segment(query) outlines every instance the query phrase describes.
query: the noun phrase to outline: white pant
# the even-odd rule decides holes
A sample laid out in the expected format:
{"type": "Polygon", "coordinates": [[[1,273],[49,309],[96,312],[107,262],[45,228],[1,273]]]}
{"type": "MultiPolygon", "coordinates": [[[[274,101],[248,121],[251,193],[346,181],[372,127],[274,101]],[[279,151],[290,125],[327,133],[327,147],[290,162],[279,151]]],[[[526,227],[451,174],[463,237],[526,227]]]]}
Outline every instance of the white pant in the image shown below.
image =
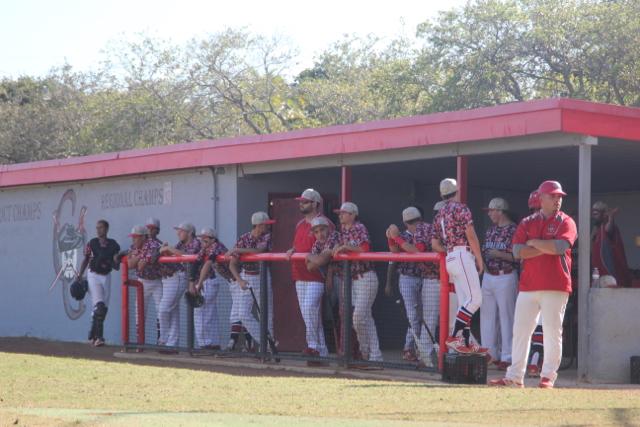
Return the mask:
{"type": "Polygon", "coordinates": [[[536,326],[537,317],[541,313],[544,333],[544,360],[540,375],[555,382],[562,355],[562,325],[569,294],[561,291],[532,291],[519,293],[516,304],[513,333],[512,365],[507,369],[506,377],[517,382],[522,382],[524,377],[532,334],[536,326]]]}
{"type": "Polygon", "coordinates": [[[236,281],[231,281],[233,282],[229,282],[229,289],[231,296],[232,306],[231,304],[230,319],[230,324],[241,322],[242,318],[241,316],[242,296],[242,291],[240,287],[236,281]]]}
{"type": "MultiPolygon", "coordinates": [[[[424,324],[427,325],[436,343],[437,343],[439,339],[436,335],[436,328],[439,323],[440,295],[440,279],[423,279],[422,292],[422,313],[424,324]]],[[[419,340],[422,342],[421,350],[425,355],[429,355],[434,347],[434,343],[423,325],[419,340]]]]}
{"type": "Polygon", "coordinates": [[[474,255],[465,249],[455,249],[448,253],[446,259],[446,266],[450,280],[455,286],[455,290],[458,300],[458,308],[463,307],[471,313],[475,313],[480,307],[482,303],[482,294],[480,284],[479,276],[476,268],[474,255]]]}
{"type": "Polygon", "coordinates": [[[208,279],[203,282],[203,287],[201,293],[204,298],[204,302],[203,306],[194,309],[194,325],[196,341],[197,345],[201,347],[212,345],[220,345],[220,334],[218,321],[217,300],[218,293],[221,285],[226,284],[226,280],[217,275],[214,279],[208,279]]]}
{"type": "Polygon", "coordinates": [[[99,302],[104,302],[108,307],[108,301],[105,300],[105,295],[106,291],[105,289],[108,276],[98,274],[90,270],[87,273],[87,279],[89,291],[91,295],[92,307],[94,307],[99,302]]]}
{"type": "Polygon", "coordinates": [[[296,290],[301,313],[305,324],[307,347],[318,351],[321,356],[328,356],[328,351],[325,341],[325,337],[321,314],[321,307],[322,297],[324,293],[324,283],[309,281],[296,281],[296,290]]]}
{"type": "Polygon", "coordinates": [[[162,279],[162,287],[163,287],[161,300],[159,306],[158,314],[160,325],[160,344],[170,346],[178,346],[179,341],[180,319],[180,301],[187,287],[187,281],[185,272],[176,272],[173,276],[162,279]]]}
{"type": "MultiPolygon", "coordinates": [[[[252,310],[254,302],[250,291],[248,288],[245,290],[241,290],[240,305],[241,319],[242,323],[256,343],[256,345],[260,345],[260,321],[253,316],[252,310]]],[[[260,282],[260,275],[247,275],[243,270],[240,277],[248,282],[248,286],[252,288],[259,307],[261,297],[260,282]]],[[[268,330],[274,338],[273,323],[273,299],[270,275],[269,273],[267,282],[268,288],[268,330]]]]}
{"type": "Polygon", "coordinates": [[[421,294],[422,290],[423,278],[411,276],[401,274],[399,277],[399,290],[403,300],[407,318],[409,325],[405,339],[404,350],[413,349],[416,344],[414,334],[419,337],[422,328],[421,321],[423,308],[421,294]]]}
{"type": "Polygon", "coordinates": [[[482,283],[482,307],[480,314],[482,345],[488,349],[492,358],[506,362],[511,362],[512,340],[515,307],[518,289],[517,284],[517,275],[515,271],[509,274],[499,275],[492,275],[485,272],[482,283]]]}
{"type": "MultiPolygon", "coordinates": [[[[153,300],[156,312],[156,319],[159,314],[160,303],[162,296],[162,280],[160,279],[152,280],[137,278],[143,285],[145,324],[147,326],[147,319],[150,319],[149,314],[150,301],[153,300]]],[[[151,330],[156,331],[157,326],[155,321],[152,321],[153,326],[151,330]]],[[[137,303],[135,308],[136,318],[136,326],[138,317],[137,303]]]]}
{"type": "Polygon", "coordinates": [[[377,295],[379,285],[377,276],[374,271],[368,271],[362,275],[362,277],[352,282],[352,303],[354,307],[353,312],[353,326],[356,332],[361,351],[364,355],[368,355],[368,360],[377,361],[382,361],[382,354],[380,349],[376,326],[372,314],[372,307],[377,295]]]}

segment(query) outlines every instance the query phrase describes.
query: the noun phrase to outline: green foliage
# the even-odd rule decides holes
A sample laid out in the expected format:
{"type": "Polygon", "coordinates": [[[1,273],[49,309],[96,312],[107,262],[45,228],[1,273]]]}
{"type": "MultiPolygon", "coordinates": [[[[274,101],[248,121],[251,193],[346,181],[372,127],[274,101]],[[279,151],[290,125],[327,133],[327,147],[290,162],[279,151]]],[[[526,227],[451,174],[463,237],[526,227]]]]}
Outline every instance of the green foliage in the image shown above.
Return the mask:
{"type": "Polygon", "coordinates": [[[640,107],[640,0],[470,0],[465,6],[446,11],[418,26],[415,36],[383,40],[372,35],[367,37],[346,36],[317,55],[314,65],[291,78],[297,55],[285,41],[230,29],[180,45],[143,35],[135,39],[114,43],[105,50],[105,61],[93,72],[76,72],[68,64],[43,76],[0,80],[0,163],[16,163],[178,143],[186,141],[287,131],[292,129],[353,123],[441,111],[456,110],[545,97],[568,97],[640,107]]]}

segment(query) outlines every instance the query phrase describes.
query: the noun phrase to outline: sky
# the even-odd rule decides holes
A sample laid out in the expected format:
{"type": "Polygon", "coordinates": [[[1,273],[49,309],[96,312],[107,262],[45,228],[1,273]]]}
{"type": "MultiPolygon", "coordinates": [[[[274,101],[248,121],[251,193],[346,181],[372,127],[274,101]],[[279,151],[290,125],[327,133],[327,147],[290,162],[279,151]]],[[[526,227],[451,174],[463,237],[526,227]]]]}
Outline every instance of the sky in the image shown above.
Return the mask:
{"type": "Polygon", "coordinates": [[[464,5],[464,0],[389,0],[385,1],[337,0],[306,1],[278,0],[229,0],[225,1],[183,0],[177,1],[155,0],[111,0],[107,1],[85,0],[0,0],[0,77],[14,78],[22,75],[43,76],[53,67],[68,63],[78,70],[85,71],[97,67],[109,42],[130,38],[143,33],[180,43],[228,28],[245,28],[253,33],[281,37],[298,50],[299,61],[295,66],[301,70],[312,65],[314,57],[333,42],[341,38],[344,34],[375,35],[389,40],[400,34],[413,35],[417,24],[437,15],[438,11],[464,5]]]}

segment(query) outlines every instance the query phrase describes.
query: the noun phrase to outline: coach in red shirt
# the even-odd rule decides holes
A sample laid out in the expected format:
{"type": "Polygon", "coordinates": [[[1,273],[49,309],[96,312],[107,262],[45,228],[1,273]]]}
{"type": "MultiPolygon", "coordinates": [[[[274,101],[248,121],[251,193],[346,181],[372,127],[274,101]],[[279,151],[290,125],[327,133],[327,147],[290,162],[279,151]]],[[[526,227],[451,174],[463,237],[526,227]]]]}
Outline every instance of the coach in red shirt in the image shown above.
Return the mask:
{"type": "Polygon", "coordinates": [[[538,189],[540,195],[541,209],[523,220],[518,226],[513,239],[513,256],[523,260],[523,268],[521,274],[514,321],[512,359],[512,365],[508,368],[505,378],[491,381],[489,385],[522,387],[531,335],[536,325],[536,319],[541,313],[544,332],[544,360],[539,388],[552,388],[556,379],[562,355],[562,324],[569,294],[572,290],[571,279],[571,248],[577,238],[576,224],[573,219],[560,210],[565,193],[558,181],[544,181],[538,189]]]}
{"type": "MultiPolygon", "coordinates": [[[[309,271],[304,261],[291,261],[292,277],[295,282],[297,295],[302,316],[305,323],[307,346],[303,353],[307,355],[318,356],[327,356],[328,352],[325,342],[324,333],[320,314],[321,300],[324,290],[324,279],[319,270],[309,271]]],[[[322,197],[315,189],[306,189],[298,199],[300,211],[304,217],[296,226],[293,244],[292,248],[287,251],[289,257],[295,252],[310,253],[316,239],[312,231],[312,219],[323,216],[321,213],[322,197]]],[[[334,225],[327,219],[330,229],[334,230],[334,225]]]]}

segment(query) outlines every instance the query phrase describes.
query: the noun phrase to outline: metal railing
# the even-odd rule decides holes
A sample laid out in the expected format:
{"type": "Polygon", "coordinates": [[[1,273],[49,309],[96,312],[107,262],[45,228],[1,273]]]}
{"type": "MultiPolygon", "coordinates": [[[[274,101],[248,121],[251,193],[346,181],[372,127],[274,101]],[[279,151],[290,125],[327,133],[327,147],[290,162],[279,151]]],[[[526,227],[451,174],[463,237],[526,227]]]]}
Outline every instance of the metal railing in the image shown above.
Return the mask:
{"type": "MultiPolygon", "coordinates": [[[[304,356],[304,360],[321,362],[334,361],[345,367],[350,367],[355,361],[351,352],[352,344],[352,286],[351,263],[360,261],[383,262],[417,262],[438,263],[440,275],[439,324],[439,338],[438,370],[442,370],[444,354],[447,348],[445,344],[449,329],[449,294],[452,290],[446,268],[445,254],[434,253],[352,252],[335,255],[332,260],[342,262],[342,279],[340,307],[344,314],[341,318],[340,331],[342,354],[336,350],[336,358],[313,356],[304,356]]],[[[143,286],[140,281],[131,278],[126,257],[123,257],[121,266],[122,284],[122,344],[125,350],[134,349],[140,351],[145,348],[162,348],[145,343],[145,308],[143,286]],[[130,287],[136,288],[136,343],[130,340],[130,287]]],[[[261,253],[259,254],[244,254],[238,259],[242,262],[258,262],[260,266],[260,299],[259,303],[260,347],[255,355],[263,360],[276,359],[300,359],[301,355],[288,353],[270,354],[268,344],[269,292],[267,292],[268,280],[268,272],[267,263],[280,262],[304,261],[308,253],[294,253],[290,258],[284,253],[261,253]]],[[[194,323],[193,308],[187,307],[187,346],[181,349],[193,354],[198,352],[194,344],[194,323]]],[[[192,263],[196,261],[196,255],[185,255],[183,256],[163,256],[159,258],[159,263],[192,263]]],[[[393,363],[358,360],[358,363],[387,367],[408,368],[406,364],[397,366],[393,363]]],[[[224,256],[218,256],[217,262],[227,262],[231,259],[224,256]]],[[[410,369],[417,369],[412,364],[410,369]]],[[[435,369],[423,368],[428,371],[435,369]]]]}

